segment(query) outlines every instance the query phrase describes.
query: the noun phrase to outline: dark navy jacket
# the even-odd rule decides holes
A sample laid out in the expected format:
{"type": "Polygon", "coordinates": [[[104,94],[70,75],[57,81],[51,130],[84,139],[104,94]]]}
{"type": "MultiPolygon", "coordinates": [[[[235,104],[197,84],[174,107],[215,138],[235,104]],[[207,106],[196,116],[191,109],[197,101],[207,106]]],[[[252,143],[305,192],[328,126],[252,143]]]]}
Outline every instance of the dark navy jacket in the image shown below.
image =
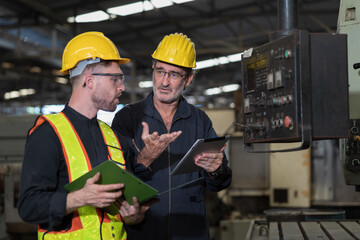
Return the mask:
{"type": "MultiPolygon", "coordinates": [[[[185,99],[181,97],[178,109],[174,116],[170,132],[182,130],[182,134],[152,163],[148,169],[142,164],[132,163],[132,170],[147,183],[156,189],[161,193],[159,197],[160,202],[153,204],[147,213],[144,221],[138,225],[132,226],[125,226],[128,233],[128,240],[139,239],[146,239],[163,240],[170,239],[174,240],[183,239],[209,239],[209,234],[208,223],[204,201],[204,192],[205,188],[211,191],[219,191],[229,186],[231,182],[231,171],[227,164],[228,162],[224,156],[223,165],[226,170],[224,174],[216,180],[211,179],[204,170],[198,172],[169,176],[171,171],[190,148],[197,139],[202,138],[216,137],[211,121],[205,113],[205,112],[194,106],[187,103],[185,99]],[[169,191],[169,189],[197,179],[203,176],[205,178],[192,184],[173,190],[169,191]]],[[[126,106],[117,113],[113,121],[112,127],[122,135],[127,136],[133,141],[134,151],[141,150],[144,146],[141,136],[143,128],[140,122],[144,121],[148,123],[150,133],[158,131],[159,135],[168,132],[159,113],[155,108],[153,102],[153,92],[142,101],[132,104],[126,106]]]]}

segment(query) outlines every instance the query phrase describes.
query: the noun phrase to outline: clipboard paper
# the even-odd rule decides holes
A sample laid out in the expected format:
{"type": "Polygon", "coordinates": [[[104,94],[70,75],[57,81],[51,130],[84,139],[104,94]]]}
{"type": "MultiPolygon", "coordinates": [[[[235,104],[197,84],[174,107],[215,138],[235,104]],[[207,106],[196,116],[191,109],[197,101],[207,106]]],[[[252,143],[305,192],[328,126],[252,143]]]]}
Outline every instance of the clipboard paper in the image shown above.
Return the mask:
{"type": "MultiPolygon", "coordinates": [[[[71,192],[78,190],[84,187],[86,180],[94,176],[98,172],[100,172],[101,176],[97,184],[105,184],[124,183],[123,196],[127,202],[131,205],[133,204],[132,197],[136,196],[140,204],[144,203],[158,195],[158,191],[147,184],[132,174],[123,169],[114,162],[110,160],[104,162],[99,165],[72,182],[63,187],[71,192]]],[[[115,215],[119,213],[118,207],[116,207],[117,203],[114,203],[109,206],[102,209],[113,215],[115,215]]]]}

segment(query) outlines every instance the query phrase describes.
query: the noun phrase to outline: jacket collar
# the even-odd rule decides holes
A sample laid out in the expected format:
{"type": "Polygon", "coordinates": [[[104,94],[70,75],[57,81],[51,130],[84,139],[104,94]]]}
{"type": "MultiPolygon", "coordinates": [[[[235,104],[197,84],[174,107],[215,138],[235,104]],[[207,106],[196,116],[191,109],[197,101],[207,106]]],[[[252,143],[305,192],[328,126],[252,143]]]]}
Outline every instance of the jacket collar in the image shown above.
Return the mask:
{"type": "Polygon", "coordinates": [[[76,121],[81,121],[84,125],[84,123],[88,123],[89,125],[96,124],[97,122],[97,116],[96,116],[91,119],[88,118],[77,111],[69,106],[68,103],[66,103],[64,108],[63,111],[68,117],[72,119],[76,119],[76,121]]]}
{"type": "MultiPolygon", "coordinates": [[[[186,118],[190,116],[191,112],[190,105],[182,95],[181,95],[178,106],[178,108],[174,116],[175,120],[177,118],[186,118]]],[[[153,90],[145,99],[145,106],[144,113],[149,116],[151,117],[160,116],[154,105],[153,99],[154,95],[153,90]]]]}

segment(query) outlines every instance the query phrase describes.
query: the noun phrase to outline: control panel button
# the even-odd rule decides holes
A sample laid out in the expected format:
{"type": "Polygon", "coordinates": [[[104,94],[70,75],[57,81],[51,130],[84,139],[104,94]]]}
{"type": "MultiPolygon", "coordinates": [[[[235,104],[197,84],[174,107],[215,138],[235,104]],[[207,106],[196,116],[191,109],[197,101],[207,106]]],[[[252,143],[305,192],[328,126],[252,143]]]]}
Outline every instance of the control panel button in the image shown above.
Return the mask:
{"type": "Polygon", "coordinates": [[[291,128],[293,126],[293,122],[291,118],[288,116],[287,115],[284,119],[284,126],[287,128],[291,128]]]}
{"type": "Polygon", "coordinates": [[[284,83],[283,78],[283,72],[280,70],[279,70],[275,72],[275,87],[277,88],[282,87],[284,86],[283,81],[284,83]]]}
{"type": "Polygon", "coordinates": [[[286,99],[287,97],[287,103],[291,103],[293,100],[293,99],[292,95],[287,95],[286,99]]]}
{"type": "Polygon", "coordinates": [[[292,57],[292,51],[290,49],[286,49],[288,50],[285,50],[285,55],[284,53],[285,58],[289,58],[292,57]]]}
{"type": "Polygon", "coordinates": [[[285,122],[281,119],[279,119],[278,122],[278,126],[279,128],[283,127],[284,123],[285,122]]]}
{"type": "Polygon", "coordinates": [[[251,112],[250,105],[250,98],[245,98],[244,101],[244,112],[246,113],[250,113],[251,112]]]}
{"type": "Polygon", "coordinates": [[[275,97],[271,99],[272,101],[272,106],[277,106],[281,104],[281,99],[277,97],[275,97]]]}
{"type": "Polygon", "coordinates": [[[267,75],[267,89],[269,90],[274,89],[274,76],[273,72],[269,73],[267,75]]]}

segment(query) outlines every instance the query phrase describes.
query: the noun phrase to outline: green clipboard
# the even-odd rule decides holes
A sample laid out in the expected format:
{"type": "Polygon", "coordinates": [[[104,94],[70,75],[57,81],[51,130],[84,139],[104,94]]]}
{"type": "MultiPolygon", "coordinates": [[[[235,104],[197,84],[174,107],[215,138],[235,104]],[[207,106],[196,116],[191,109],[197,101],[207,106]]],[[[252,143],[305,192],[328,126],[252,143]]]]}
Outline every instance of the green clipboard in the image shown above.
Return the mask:
{"type": "MultiPolygon", "coordinates": [[[[140,204],[141,204],[150,200],[158,195],[158,191],[147,184],[132,174],[121,168],[121,167],[111,160],[109,160],[102,163],[72,182],[65,185],[64,187],[71,192],[81,189],[86,184],[86,180],[94,176],[98,172],[102,173],[100,179],[96,184],[105,184],[124,183],[123,196],[128,203],[132,205],[133,204],[132,197],[136,196],[140,204]]],[[[102,209],[113,215],[115,215],[119,213],[118,209],[114,203],[109,206],[102,209]]]]}

